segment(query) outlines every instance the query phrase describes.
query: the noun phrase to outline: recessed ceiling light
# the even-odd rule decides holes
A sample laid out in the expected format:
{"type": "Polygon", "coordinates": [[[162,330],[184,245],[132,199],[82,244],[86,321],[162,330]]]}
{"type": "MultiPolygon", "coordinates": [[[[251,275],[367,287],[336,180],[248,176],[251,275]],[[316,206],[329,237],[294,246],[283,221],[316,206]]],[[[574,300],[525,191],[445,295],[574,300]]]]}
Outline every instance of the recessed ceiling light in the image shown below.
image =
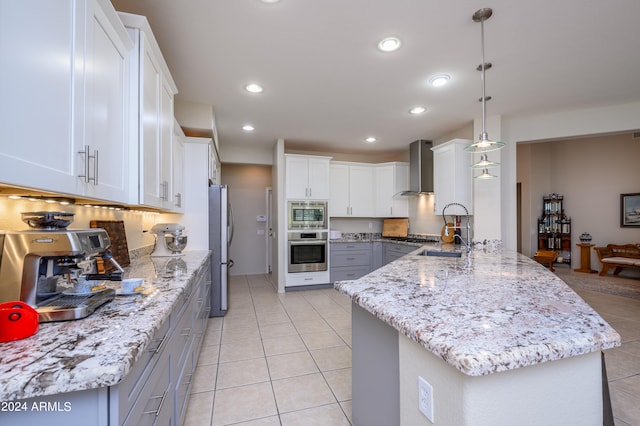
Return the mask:
{"type": "Polygon", "coordinates": [[[426,112],[426,108],[422,106],[413,106],[409,111],[410,114],[414,115],[418,115],[423,113],[426,112]]]}
{"type": "Polygon", "coordinates": [[[379,42],[377,46],[378,46],[378,49],[384,52],[391,52],[396,50],[401,47],[401,42],[398,38],[394,37],[387,37],[379,42]]]}
{"type": "Polygon", "coordinates": [[[250,132],[256,129],[252,126],[253,125],[247,124],[243,126],[242,129],[247,132],[250,132]]]}
{"type": "Polygon", "coordinates": [[[272,3],[276,3],[280,1],[281,0],[260,0],[261,2],[270,4],[272,3]]]}
{"type": "Polygon", "coordinates": [[[246,90],[251,93],[260,93],[264,91],[263,87],[258,84],[254,83],[250,83],[246,85],[245,86],[245,90],[246,90]]]}
{"type": "Polygon", "coordinates": [[[368,137],[363,140],[368,143],[372,143],[376,141],[376,138],[374,137],[368,137]]]}
{"type": "Polygon", "coordinates": [[[450,78],[450,76],[445,74],[440,74],[442,75],[436,75],[430,78],[429,81],[430,84],[435,87],[440,87],[445,85],[449,82],[450,78]]]}

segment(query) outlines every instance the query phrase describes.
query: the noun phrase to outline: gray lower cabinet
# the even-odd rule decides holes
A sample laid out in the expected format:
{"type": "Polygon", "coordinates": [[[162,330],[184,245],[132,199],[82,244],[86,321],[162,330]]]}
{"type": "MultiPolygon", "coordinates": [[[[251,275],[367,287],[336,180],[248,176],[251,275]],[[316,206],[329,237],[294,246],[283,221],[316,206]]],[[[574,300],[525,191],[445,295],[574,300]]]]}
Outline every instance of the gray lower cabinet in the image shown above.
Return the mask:
{"type": "Polygon", "coordinates": [[[383,266],[383,241],[374,241],[372,244],[372,271],[377,269],[383,266]]]}
{"type": "Polygon", "coordinates": [[[331,243],[330,250],[330,276],[331,282],[357,279],[367,274],[372,271],[372,242],[351,242],[349,243],[331,243]]]}
{"type": "Polygon", "coordinates": [[[418,247],[391,242],[373,241],[375,242],[333,242],[330,246],[330,277],[332,283],[337,281],[357,279],[413,251],[418,247]]]}
{"type": "Polygon", "coordinates": [[[78,425],[107,426],[182,425],[184,421],[190,388],[205,332],[210,308],[210,261],[207,261],[185,287],[174,308],[155,333],[149,345],[143,351],[127,375],[116,385],[23,400],[19,400],[19,411],[0,413],[0,425],[8,424],[60,426],[78,425]]]}
{"type": "Polygon", "coordinates": [[[382,250],[383,266],[413,251],[418,247],[412,246],[399,244],[388,242],[384,242],[382,250]]]}
{"type": "Polygon", "coordinates": [[[210,262],[185,289],[177,306],[154,337],[155,344],[145,352],[146,361],[136,363],[133,370],[117,385],[109,388],[110,397],[119,402],[110,406],[111,416],[117,416],[119,422],[109,424],[121,424],[125,426],[152,425],[180,425],[184,422],[190,386],[204,335],[210,307],[209,299],[210,283],[210,262]]]}

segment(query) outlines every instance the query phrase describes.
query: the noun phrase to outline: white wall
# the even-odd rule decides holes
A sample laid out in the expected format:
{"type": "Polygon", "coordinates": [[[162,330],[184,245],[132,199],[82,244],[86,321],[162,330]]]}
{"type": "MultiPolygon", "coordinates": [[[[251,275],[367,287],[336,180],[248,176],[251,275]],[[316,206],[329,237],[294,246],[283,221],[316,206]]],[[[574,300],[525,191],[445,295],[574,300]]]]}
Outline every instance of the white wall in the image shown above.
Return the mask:
{"type": "Polygon", "coordinates": [[[220,162],[227,164],[233,163],[240,164],[252,164],[271,165],[274,163],[273,158],[272,146],[267,145],[261,146],[248,146],[226,145],[220,145],[220,162]]]}
{"type": "MultiPolygon", "coordinates": [[[[524,142],[557,140],[565,138],[570,138],[626,132],[640,129],[640,102],[626,104],[559,112],[551,112],[543,114],[502,117],[501,130],[503,140],[514,144],[524,142]]],[[[516,212],[516,194],[515,187],[517,179],[515,165],[517,160],[516,149],[503,150],[501,159],[503,164],[500,168],[503,178],[501,184],[501,202],[499,208],[501,212],[502,222],[501,236],[506,246],[515,248],[517,239],[516,212]]]]}
{"type": "Polygon", "coordinates": [[[233,207],[234,219],[234,239],[230,249],[230,258],[234,260],[234,267],[230,269],[230,274],[234,275],[249,274],[259,274],[266,273],[266,223],[256,221],[257,215],[266,215],[266,189],[272,185],[272,166],[252,165],[222,164],[222,183],[229,186],[229,201],[233,207]],[[263,235],[258,235],[259,230],[263,231],[263,235]]]}
{"type": "MultiPolygon", "coordinates": [[[[531,198],[531,205],[522,207],[529,217],[529,223],[523,229],[523,254],[531,256],[537,248],[537,220],[542,214],[542,195],[553,193],[564,195],[564,203],[565,213],[572,218],[572,267],[579,267],[580,257],[579,248],[574,245],[579,242],[579,235],[586,231],[594,237],[592,243],[599,246],[609,244],[640,243],[640,228],[620,227],[620,194],[640,192],[640,168],[638,164],[640,157],[640,140],[632,140],[630,133],[624,134],[527,144],[518,147],[518,179],[531,198]]],[[[593,269],[601,269],[597,257],[593,252],[591,259],[593,269]]]]}

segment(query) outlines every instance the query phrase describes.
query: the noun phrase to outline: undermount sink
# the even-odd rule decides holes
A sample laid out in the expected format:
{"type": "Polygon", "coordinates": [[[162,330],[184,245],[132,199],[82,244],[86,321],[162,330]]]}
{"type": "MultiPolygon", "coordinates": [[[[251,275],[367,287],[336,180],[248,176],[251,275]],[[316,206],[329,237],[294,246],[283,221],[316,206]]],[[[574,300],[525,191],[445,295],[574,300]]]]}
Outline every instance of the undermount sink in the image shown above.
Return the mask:
{"type": "Polygon", "coordinates": [[[429,250],[425,250],[421,252],[420,251],[419,255],[424,256],[448,257],[453,257],[460,258],[462,253],[463,252],[455,251],[447,251],[429,250]]]}

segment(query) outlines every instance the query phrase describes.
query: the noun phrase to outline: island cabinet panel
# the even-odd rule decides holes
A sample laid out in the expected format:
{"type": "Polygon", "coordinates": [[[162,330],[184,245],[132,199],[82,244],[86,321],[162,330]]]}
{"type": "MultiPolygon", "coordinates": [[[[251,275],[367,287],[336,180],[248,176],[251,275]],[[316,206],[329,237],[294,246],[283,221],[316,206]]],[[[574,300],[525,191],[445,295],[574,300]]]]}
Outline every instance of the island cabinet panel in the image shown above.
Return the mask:
{"type": "MultiPolygon", "coordinates": [[[[352,302],[352,408],[353,424],[358,425],[377,426],[400,425],[400,384],[398,371],[399,361],[398,333],[394,328],[376,319],[368,312],[352,302]]],[[[417,394],[417,385],[415,390],[417,394]]]]}
{"type": "Polygon", "coordinates": [[[372,245],[368,242],[352,242],[348,243],[331,243],[330,264],[330,270],[331,282],[356,279],[365,275],[372,271],[372,245]]]}
{"type": "Polygon", "coordinates": [[[129,141],[127,131],[129,108],[127,71],[129,51],[134,47],[109,0],[69,0],[53,2],[45,0],[24,0],[3,3],[0,21],[0,57],[11,59],[3,61],[3,104],[12,106],[1,111],[0,122],[5,143],[0,154],[0,182],[34,189],[95,198],[121,203],[128,201],[130,180],[128,167],[129,141]]]}

